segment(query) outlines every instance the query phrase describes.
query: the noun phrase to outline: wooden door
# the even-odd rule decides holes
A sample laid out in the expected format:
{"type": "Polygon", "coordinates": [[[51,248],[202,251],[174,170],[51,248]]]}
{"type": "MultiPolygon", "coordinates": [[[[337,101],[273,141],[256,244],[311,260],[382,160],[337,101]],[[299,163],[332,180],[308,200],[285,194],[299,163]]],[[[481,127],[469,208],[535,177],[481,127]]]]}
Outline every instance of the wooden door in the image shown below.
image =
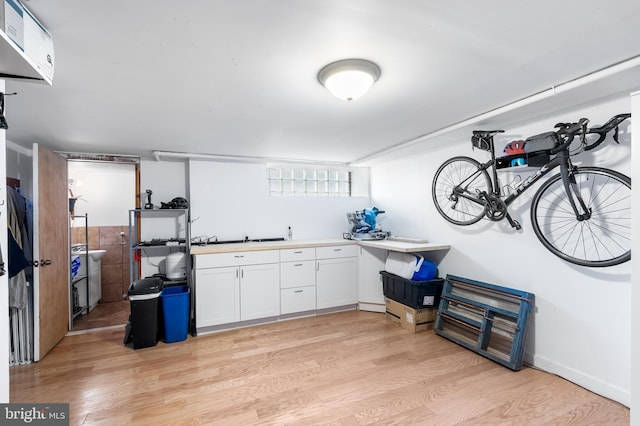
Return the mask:
{"type": "Polygon", "coordinates": [[[66,159],[35,143],[33,147],[34,199],[34,260],[39,263],[34,269],[34,361],[40,360],[64,337],[69,328],[69,275],[68,184],[66,159]]]}

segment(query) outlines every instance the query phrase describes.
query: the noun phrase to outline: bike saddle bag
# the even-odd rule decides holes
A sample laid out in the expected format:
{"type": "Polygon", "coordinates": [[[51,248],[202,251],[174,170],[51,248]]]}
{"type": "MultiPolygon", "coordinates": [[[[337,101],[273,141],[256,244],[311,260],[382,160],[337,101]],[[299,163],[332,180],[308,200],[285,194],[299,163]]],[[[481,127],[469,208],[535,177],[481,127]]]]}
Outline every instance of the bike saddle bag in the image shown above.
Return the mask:
{"type": "Polygon", "coordinates": [[[476,148],[480,149],[484,151],[491,151],[490,138],[485,138],[479,135],[473,135],[471,138],[472,146],[476,148]]]}
{"type": "Polygon", "coordinates": [[[550,150],[560,145],[560,140],[556,132],[548,132],[529,137],[525,141],[524,148],[524,152],[529,153],[550,150]]]}

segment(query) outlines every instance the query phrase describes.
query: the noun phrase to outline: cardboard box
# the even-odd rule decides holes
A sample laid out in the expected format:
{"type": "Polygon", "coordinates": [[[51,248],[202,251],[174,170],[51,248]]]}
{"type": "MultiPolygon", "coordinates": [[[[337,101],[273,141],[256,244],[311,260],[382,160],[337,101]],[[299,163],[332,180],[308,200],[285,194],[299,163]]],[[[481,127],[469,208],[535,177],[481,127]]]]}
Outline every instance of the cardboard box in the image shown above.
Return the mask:
{"type": "Polygon", "coordinates": [[[0,0],[0,18],[1,30],[22,50],[24,50],[24,33],[23,22],[24,8],[20,1],[14,0],[0,0]]]}
{"type": "Polygon", "coordinates": [[[385,298],[386,308],[385,316],[398,325],[405,329],[414,333],[426,330],[433,329],[435,320],[437,315],[437,308],[431,308],[415,309],[388,298],[385,298]]]}
{"type": "Polygon", "coordinates": [[[25,7],[24,12],[24,54],[33,64],[40,74],[52,82],[54,71],[54,51],[52,37],[37,19],[25,7]]]}
{"type": "Polygon", "coordinates": [[[24,79],[30,81],[42,81],[51,84],[53,79],[54,69],[54,53],[52,37],[32,13],[18,0],[0,0],[0,32],[5,33],[0,39],[0,55],[2,59],[0,66],[0,74],[5,78],[11,78],[24,79]]]}

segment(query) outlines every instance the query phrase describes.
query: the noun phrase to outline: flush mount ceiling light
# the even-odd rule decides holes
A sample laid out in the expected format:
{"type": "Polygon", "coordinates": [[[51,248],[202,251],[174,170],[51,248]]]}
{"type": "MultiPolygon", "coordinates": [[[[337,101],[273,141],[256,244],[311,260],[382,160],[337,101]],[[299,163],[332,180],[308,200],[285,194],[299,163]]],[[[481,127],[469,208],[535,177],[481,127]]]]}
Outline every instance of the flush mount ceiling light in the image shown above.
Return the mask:
{"type": "Polygon", "coordinates": [[[379,67],[374,63],[370,61],[361,59],[345,59],[328,64],[321,69],[318,74],[318,80],[324,86],[335,96],[341,99],[349,101],[356,99],[366,93],[372,85],[380,76],[381,72],[379,67]]]}

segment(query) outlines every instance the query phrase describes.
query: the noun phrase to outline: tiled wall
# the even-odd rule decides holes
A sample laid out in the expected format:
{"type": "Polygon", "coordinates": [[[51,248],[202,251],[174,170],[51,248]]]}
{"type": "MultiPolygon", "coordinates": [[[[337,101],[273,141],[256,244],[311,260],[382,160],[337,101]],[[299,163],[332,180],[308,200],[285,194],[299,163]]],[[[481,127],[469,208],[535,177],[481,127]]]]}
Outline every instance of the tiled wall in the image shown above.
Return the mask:
{"type": "MultiPolygon", "coordinates": [[[[102,295],[101,303],[120,301],[127,292],[129,284],[129,260],[128,237],[128,226],[108,226],[94,227],[90,226],[88,229],[89,245],[89,250],[98,249],[103,249],[107,251],[102,258],[101,267],[102,295]]],[[[84,243],[85,237],[85,231],[83,227],[74,227],[72,230],[72,243],[84,243]]]]}

